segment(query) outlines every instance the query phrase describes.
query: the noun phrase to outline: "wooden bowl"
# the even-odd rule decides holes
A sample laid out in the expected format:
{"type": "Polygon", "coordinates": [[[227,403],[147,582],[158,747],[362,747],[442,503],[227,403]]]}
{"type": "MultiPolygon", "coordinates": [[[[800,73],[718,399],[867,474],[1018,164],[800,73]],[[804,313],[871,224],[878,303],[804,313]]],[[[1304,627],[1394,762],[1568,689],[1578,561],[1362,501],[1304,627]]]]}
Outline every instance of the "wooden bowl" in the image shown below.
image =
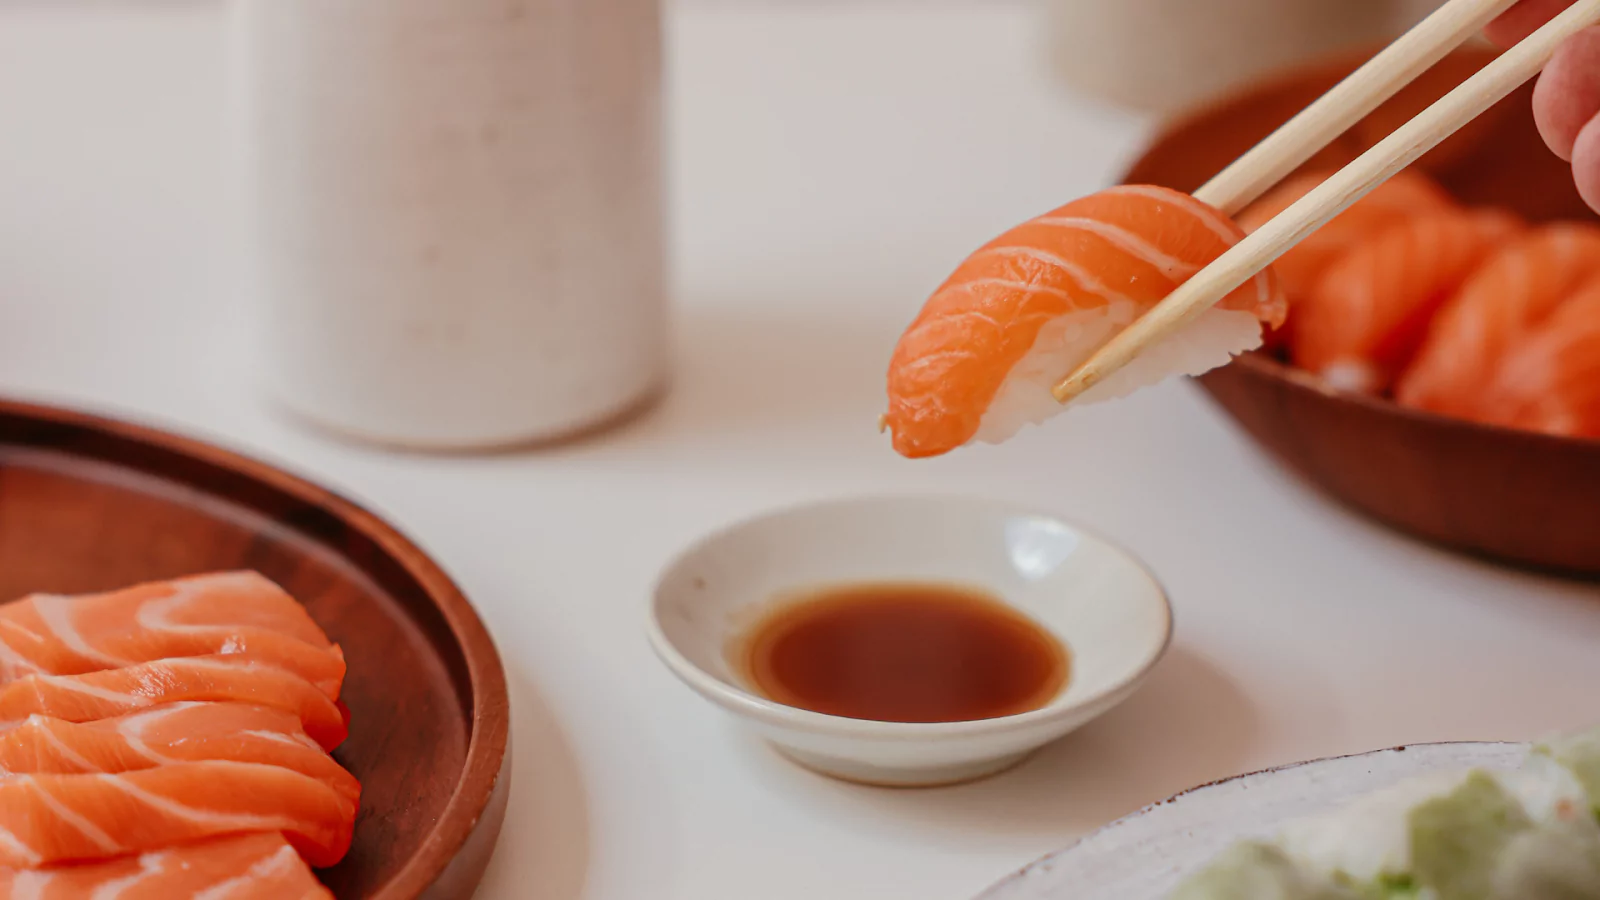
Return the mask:
{"type": "Polygon", "coordinates": [[[34,591],[86,592],[213,570],[255,569],[287,588],[345,651],[349,670],[342,697],[351,711],[350,739],[333,754],[364,784],[351,854],[338,865],[317,874],[341,900],[463,900],[471,895],[488,863],[504,814],[509,785],[508,704],[504,675],[492,640],[465,598],[439,567],[395,529],[354,504],[282,471],[190,439],[59,409],[0,402],[0,600],[34,591]]]}
{"type": "MultiPolygon", "coordinates": [[[[1390,402],[1326,390],[1318,380],[1261,354],[1250,354],[1199,379],[1205,390],[1264,448],[1333,497],[1409,533],[1455,548],[1508,562],[1587,575],[1600,574],[1600,441],[1566,439],[1479,425],[1406,409],[1390,402]]],[[[1546,150],[1534,127],[1529,102],[1531,86],[1516,92],[1478,123],[1419,162],[1464,203],[1506,206],[1535,221],[1594,218],[1574,189],[1568,167],[1546,150]]],[[[1129,171],[1125,180],[1193,190],[1359,64],[1360,57],[1333,61],[1275,77],[1170,125],[1129,171]]],[[[1310,166],[1341,165],[1404,120],[1406,111],[1424,107],[1493,56],[1488,50],[1467,50],[1444,61],[1429,77],[1345,136],[1310,166]]]]}

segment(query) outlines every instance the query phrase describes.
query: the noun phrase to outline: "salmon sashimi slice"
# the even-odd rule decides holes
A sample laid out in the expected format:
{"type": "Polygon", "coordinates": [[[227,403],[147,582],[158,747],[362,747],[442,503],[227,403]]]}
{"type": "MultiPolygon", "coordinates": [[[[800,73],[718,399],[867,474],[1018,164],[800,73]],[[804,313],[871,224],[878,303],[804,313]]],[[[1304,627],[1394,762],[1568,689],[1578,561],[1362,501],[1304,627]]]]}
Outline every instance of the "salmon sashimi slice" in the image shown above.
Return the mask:
{"type": "Polygon", "coordinates": [[[1333,387],[1367,393],[1383,392],[1414,355],[1434,314],[1498,244],[1514,236],[1523,225],[1513,216],[1497,211],[1447,212],[1406,218],[1349,250],[1322,275],[1313,291],[1298,305],[1289,344],[1294,363],[1321,376],[1333,387]]]}
{"type": "Polygon", "coordinates": [[[1600,438],[1600,282],[1590,282],[1577,294],[1568,299],[1547,320],[1510,347],[1484,395],[1481,418],[1492,423],[1568,437],[1600,438]]]}
{"type": "Polygon", "coordinates": [[[306,734],[298,717],[285,711],[239,703],[172,703],[130,714],[83,724],[35,715],[0,733],[0,775],[118,773],[180,762],[222,760],[280,766],[322,781],[354,801],[360,797],[360,783],[306,734]]]}
{"type": "Polygon", "coordinates": [[[1508,348],[1541,323],[1588,281],[1600,278],[1600,225],[1572,222],[1540,226],[1500,249],[1470,278],[1435,317],[1418,354],[1396,386],[1396,398],[1405,405],[1463,418],[1481,418],[1483,395],[1508,348]]]}
{"type": "MultiPolygon", "coordinates": [[[[1125,184],[1076,200],[1006,232],[974,253],[938,288],[898,342],[887,373],[889,408],[881,423],[893,432],[893,448],[909,458],[943,454],[973,440],[1003,441],[1029,422],[1039,423],[1060,410],[1049,389],[1103,343],[1244,236],[1230,219],[1186,194],[1160,187],[1125,184]]],[[[1139,387],[1139,375],[1202,371],[1226,363],[1233,354],[1259,345],[1262,322],[1276,325],[1283,320],[1287,305],[1269,268],[1250,280],[1177,335],[1146,352],[1135,364],[1091,391],[1084,400],[1106,399],[1139,387]],[[1158,368],[1139,372],[1137,363],[1153,361],[1158,368]]]]}
{"type": "MultiPolygon", "coordinates": [[[[1286,252],[1272,263],[1292,307],[1311,293],[1321,275],[1346,252],[1384,228],[1411,217],[1456,209],[1455,201],[1431,178],[1417,169],[1405,169],[1381,184],[1286,252]]],[[[1286,209],[1324,181],[1330,173],[1314,172],[1291,177],[1240,213],[1237,223],[1250,234],[1286,209]]]]}
{"type": "Polygon", "coordinates": [[[263,706],[295,714],[307,734],[326,750],[334,749],[347,737],[347,720],[343,710],[316,687],[299,676],[241,654],[159,660],[118,669],[67,676],[30,675],[0,687],[0,722],[17,722],[35,714],[79,724],[112,718],[164,704],[192,701],[236,702],[263,706]]]}
{"type": "Polygon", "coordinates": [[[117,774],[17,775],[0,778],[0,867],[31,868],[52,864],[102,860],[225,835],[279,832],[314,868],[334,865],[349,851],[357,805],[321,781],[275,766],[223,761],[181,763],[117,774]]]}
{"type": "Polygon", "coordinates": [[[40,593],[0,607],[0,682],[32,674],[71,675],[118,668],[158,659],[247,652],[304,676],[336,700],[345,671],[344,658],[298,602],[267,578],[253,572],[228,572],[145,584],[117,591],[71,597],[40,593]]]}
{"type": "Polygon", "coordinates": [[[212,839],[95,863],[61,865],[35,869],[0,869],[0,898],[36,900],[333,900],[333,895],[319,883],[306,863],[280,833],[264,833],[212,839]]]}

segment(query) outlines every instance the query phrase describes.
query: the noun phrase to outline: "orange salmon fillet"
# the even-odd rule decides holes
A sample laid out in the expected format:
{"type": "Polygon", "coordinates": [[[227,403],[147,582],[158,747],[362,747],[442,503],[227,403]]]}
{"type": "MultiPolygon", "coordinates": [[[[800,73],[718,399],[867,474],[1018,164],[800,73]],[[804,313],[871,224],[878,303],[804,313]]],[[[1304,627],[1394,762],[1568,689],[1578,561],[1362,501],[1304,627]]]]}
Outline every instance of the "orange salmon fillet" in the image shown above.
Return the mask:
{"type": "Polygon", "coordinates": [[[37,594],[0,607],[0,683],[33,674],[74,675],[118,668],[166,658],[246,653],[303,676],[336,700],[346,670],[343,657],[301,605],[271,581],[254,572],[229,572],[140,585],[118,591],[73,597],[37,594]]]}
{"type": "MultiPolygon", "coordinates": [[[[1033,347],[1043,327],[1052,320],[1080,311],[1107,311],[1116,303],[1141,314],[1244,236],[1230,219],[1186,194],[1161,187],[1124,184],[1081,198],[1005,232],[970,256],[933,294],[896,346],[888,371],[888,411],[882,421],[892,432],[894,450],[910,458],[943,454],[970,441],[978,432],[984,414],[1011,372],[1033,347]]],[[[1287,305],[1269,268],[1222,300],[1222,308],[1251,312],[1268,325],[1282,322],[1287,305]]]]}
{"type": "Polygon", "coordinates": [[[175,703],[83,724],[35,715],[0,733],[0,776],[19,774],[51,774],[118,773],[182,762],[220,760],[276,765],[320,780],[353,801],[359,799],[360,784],[305,733],[297,716],[280,710],[238,703],[175,703]]]}
{"type": "Polygon", "coordinates": [[[103,860],[223,835],[279,832],[315,868],[335,864],[349,849],[357,804],[318,780],[279,767],[238,762],[206,761],[181,763],[119,774],[19,775],[0,778],[0,867],[33,868],[51,864],[103,860]]]}
{"type": "Polygon", "coordinates": [[[1312,291],[1297,307],[1289,345],[1295,363],[1341,388],[1372,393],[1383,392],[1415,353],[1432,317],[1496,245],[1514,236],[1523,227],[1515,217],[1498,211],[1446,212],[1404,218],[1348,251],[1323,273],[1312,291]]]}
{"type": "Polygon", "coordinates": [[[282,710],[297,716],[307,734],[328,751],[341,744],[347,734],[347,721],[341,708],[304,678],[241,654],[159,660],[119,669],[68,676],[30,675],[0,687],[0,723],[21,720],[36,714],[80,724],[110,718],[164,704],[188,701],[218,701],[248,703],[282,710]]]}
{"type": "Polygon", "coordinates": [[[214,839],[96,863],[62,865],[28,870],[0,870],[0,896],[17,900],[167,900],[333,900],[333,895],[320,885],[306,864],[279,833],[263,833],[214,839]]]}
{"type": "Polygon", "coordinates": [[[1477,270],[1433,320],[1419,353],[1396,386],[1396,397],[1402,404],[1458,417],[1481,418],[1483,395],[1508,349],[1544,321],[1588,281],[1600,278],[1600,226],[1587,223],[1558,223],[1538,227],[1502,248],[1477,270]]]}
{"type": "Polygon", "coordinates": [[[1516,341],[1509,349],[1485,393],[1482,406],[1483,418],[1492,423],[1568,437],[1600,438],[1600,282],[1592,282],[1560,306],[1544,323],[1516,341]]]}

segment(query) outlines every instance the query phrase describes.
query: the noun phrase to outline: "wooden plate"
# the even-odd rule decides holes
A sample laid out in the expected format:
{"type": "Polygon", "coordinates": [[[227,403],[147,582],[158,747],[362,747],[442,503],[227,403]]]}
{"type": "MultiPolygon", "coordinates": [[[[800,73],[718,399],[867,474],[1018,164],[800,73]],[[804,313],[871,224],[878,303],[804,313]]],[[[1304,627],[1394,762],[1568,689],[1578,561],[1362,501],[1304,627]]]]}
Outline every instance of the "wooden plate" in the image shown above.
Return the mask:
{"type": "Polygon", "coordinates": [[[86,592],[213,570],[256,569],[294,594],[346,653],[349,671],[342,696],[352,715],[350,738],[334,755],[361,780],[364,790],[352,851],[339,865],[318,874],[341,900],[454,900],[469,897],[485,869],[504,816],[509,783],[508,702],[502,666],[488,633],[462,594],[440,568],[395,529],[354,504],[285,472],[193,440],[73,412],[0,402],[0,598],[11,599],[32,591],[86,592]]]}
{"type": "Polygon", "coordinates": [[[1334,808],[1410,777],[1433,771],[1469,768],[1515,768],[1527,753],[1526,745],[1497,743],[1446,743],[1418,745],[1298,764],[1237,777],[1185,792],[1109,825],[1072,846],[1036,862],[982,894],[977,900],[1161,900],[1186,876],[1204,867],[1215,855],[1237,840],[1270,836],[1287,821],[1334,808]]]}
{"type": "MultiPolygon", "coordinates": [[[[1458,549],[1513,563],[1589,575],[1600,574],[1600,441],[1565,439],[1473,424],[1409,410],[1390,402],[1329,391],[1316,379],[1262,355],[1248,355],[1199,379],[1204,388],[1262,447],[1335,498],[1407,532],[1458,549]]],[[[1575,190],[1568,167],[1545,149],[1531,118],[1530,85],[1514,93],[1468,130],[1423,159],[1421,164],[1463,202],[1508,207],[1535,221],[1594,218],[1575,190]]],[[[1284,74],[1172,124],[1131,168],[1125,180],[1192,190],[1356,66],[1359,56],[1284,74]]],[[[1489,50],[1466,50],[1447,59],[1428,77],[1357,127],[1310,166],[1340,166],[1493,57],[1489,50]]]]}

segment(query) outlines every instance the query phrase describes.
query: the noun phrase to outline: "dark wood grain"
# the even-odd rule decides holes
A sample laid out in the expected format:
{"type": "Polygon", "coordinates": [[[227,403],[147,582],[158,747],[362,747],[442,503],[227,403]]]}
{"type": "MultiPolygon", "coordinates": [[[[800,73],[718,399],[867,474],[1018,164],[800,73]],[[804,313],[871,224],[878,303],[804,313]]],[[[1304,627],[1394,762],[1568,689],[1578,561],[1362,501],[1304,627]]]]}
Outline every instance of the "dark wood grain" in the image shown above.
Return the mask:
{"type": "Polygon", "coordinates": [[[341,900],[453,900],[469,897],[482,875],[503,819],[509,782],[508,703],[503,670],[490,636],[464,597],[443,571],[398,531],[349,501],[275,468],[190,439],[69,411],[0,402],[0,601],[33,591],[86,592],[207,571],[253,568],[287,588],[345,651],[349,668],[343,695],[352,715],[350,738],[334,755],[363,782],[363,798],[351,853],[341,864],[318,874],[341,900]]]}
{"type": "MultiPolygon", "coordinates": [[[[1262,355],[1249,355],[1200,379],[1205,389],[1263,448],[1334,497],[1402,530],[1450,547],[1517,564],[1592,576],[1600,574],[1600,442],[1559,438],[1473,424],[1409,410],[1387,401],[1329,392],[1315,379],[1262,355]]],[[[1490,118],[1422,162],[1452,193],[1468,203],[1507,206],[1534,220],[1593,218],[1573,186],[1569,168],[1546,150],[1533,124],[1527,86],[1496,107],[1490,118]]],[[[1126,180],[1193,190],[1360,62],[1357,56],[1273,78],[1173,125],[1130,169],[1126,180]]],[[[1400,103],[1415,109],[1441,94],[1491,57],[1488,51],[1464,51],[1400,103]]],[[[1314,165],[1340,164],[1404,120],[1390,116],[1356,129],[1314,165]]]]}

